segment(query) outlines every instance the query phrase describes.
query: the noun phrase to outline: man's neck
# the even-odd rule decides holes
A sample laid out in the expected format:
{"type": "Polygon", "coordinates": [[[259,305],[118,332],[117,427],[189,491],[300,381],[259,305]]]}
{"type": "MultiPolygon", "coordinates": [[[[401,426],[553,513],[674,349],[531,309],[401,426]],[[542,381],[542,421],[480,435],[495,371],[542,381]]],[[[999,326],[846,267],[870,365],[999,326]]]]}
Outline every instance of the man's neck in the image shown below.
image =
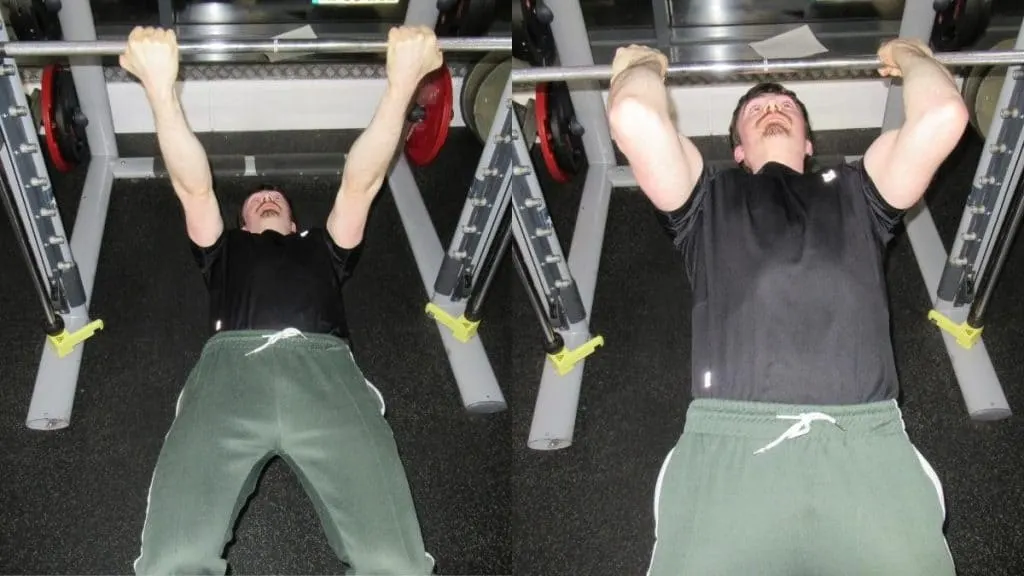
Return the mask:
{"type": "Polygon", "coordinates": [[[759,173],[767,165],[773,163],[782,165],[787,167],[798,173],[803,173],[805,168],[806,157],[802,157],[798,158],[792,157],[777,156],[764,158],[759,162],[748,162],[748,167],[752,173],[759,173]]]}

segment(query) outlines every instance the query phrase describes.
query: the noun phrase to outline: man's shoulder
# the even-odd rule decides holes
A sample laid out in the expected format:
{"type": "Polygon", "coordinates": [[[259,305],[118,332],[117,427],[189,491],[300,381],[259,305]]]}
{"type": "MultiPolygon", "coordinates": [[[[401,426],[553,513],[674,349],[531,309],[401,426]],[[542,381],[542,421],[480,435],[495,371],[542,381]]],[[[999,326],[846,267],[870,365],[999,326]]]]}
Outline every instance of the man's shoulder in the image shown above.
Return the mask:
{"type": "Polygon", "coordinates": [[[746,187],[750,185],[749,179],[750,173],[741,166],[732,161],[714,161],[706,163],[703,171],[698,182],[698,185],[707,189],[730,189],[738,187],[746,187]]]}

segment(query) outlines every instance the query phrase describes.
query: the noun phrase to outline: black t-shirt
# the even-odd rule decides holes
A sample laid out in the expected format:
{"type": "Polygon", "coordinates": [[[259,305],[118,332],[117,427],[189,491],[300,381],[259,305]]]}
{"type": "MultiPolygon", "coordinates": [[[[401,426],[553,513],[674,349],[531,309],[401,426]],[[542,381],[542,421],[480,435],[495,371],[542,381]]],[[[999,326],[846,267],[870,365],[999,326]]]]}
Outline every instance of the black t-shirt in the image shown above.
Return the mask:
{"type": "Polygon", "coordinates": [[[884,273],[884,251],[904,213],[884,202],[860,161],[803,175],[777,162],[766,165],[757,175],[738,168],[722,170],[706,168],[688,202],[677,211],[658,214],[683,255],[686,271],[693,290],[692,337],[692,397],[803,404],[851,404],[893,399],[899,390],[891,340],[887,291],[884,273]]]}
{"type": "Polygon", "coordinates": [[[348,250],[338,247],[325,229],[313,229],[285,236],[272,230],[257,235],[233,228],[225,231],[211,247],[203,248],[191,243],[193,254],[201,269],[210,297],[211,320],[214,331],[257,329],[277,330],[292,327],[305,332],[330,334],[348,339],[348,332],[341,287],[350,276],[358,259],[359,249],[348,250]]]}

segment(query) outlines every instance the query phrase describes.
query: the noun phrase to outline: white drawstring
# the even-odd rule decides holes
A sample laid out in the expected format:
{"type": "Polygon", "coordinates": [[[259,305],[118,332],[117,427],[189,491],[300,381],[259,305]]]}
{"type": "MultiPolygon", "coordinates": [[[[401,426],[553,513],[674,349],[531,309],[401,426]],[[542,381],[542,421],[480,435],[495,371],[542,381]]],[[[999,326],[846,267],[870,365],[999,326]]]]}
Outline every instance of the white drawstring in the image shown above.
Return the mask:
{"type": "Polygon", "coordinates": [[[271,346],[280,340],[300,336],[307,338],[302,332],[295,328],[286,328],[270,335],[262,336],[268,340],[265,343],[246,354],[248,356],[259,352],[271,346]]]}
{"type": "Polygon", "coordinates": [[[787,440],[793,439],[805,435],[810,432],[811,423],[817,421],[826,421],[842,429],[834,418],[826,414],[819,412],[814,412],[810,413],[802,413],[798,415],[777,415],[776,418],[783,420],[798,420],[777,438],[769,444],[754,452],[755,455],[765,452],[777,446],[787,440]]]}

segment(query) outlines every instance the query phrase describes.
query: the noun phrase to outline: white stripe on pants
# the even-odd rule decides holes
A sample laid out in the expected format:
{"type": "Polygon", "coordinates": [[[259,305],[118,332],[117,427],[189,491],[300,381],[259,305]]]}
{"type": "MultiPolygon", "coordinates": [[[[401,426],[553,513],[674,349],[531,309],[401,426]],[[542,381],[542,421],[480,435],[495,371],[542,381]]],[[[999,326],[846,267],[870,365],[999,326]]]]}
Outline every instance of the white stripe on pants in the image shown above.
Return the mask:
{"type": "Polygon", "coordinates": [[[651,559],[647,571],[647,575],[649,576],[652,567],[656,552],[658,540],[658,534],[659,512],[660,499],[664,478],[675,448],[674,446],[669,452],[665,458],[657,478],[654,494],[654,544],[652,548],[651,559]]]}

